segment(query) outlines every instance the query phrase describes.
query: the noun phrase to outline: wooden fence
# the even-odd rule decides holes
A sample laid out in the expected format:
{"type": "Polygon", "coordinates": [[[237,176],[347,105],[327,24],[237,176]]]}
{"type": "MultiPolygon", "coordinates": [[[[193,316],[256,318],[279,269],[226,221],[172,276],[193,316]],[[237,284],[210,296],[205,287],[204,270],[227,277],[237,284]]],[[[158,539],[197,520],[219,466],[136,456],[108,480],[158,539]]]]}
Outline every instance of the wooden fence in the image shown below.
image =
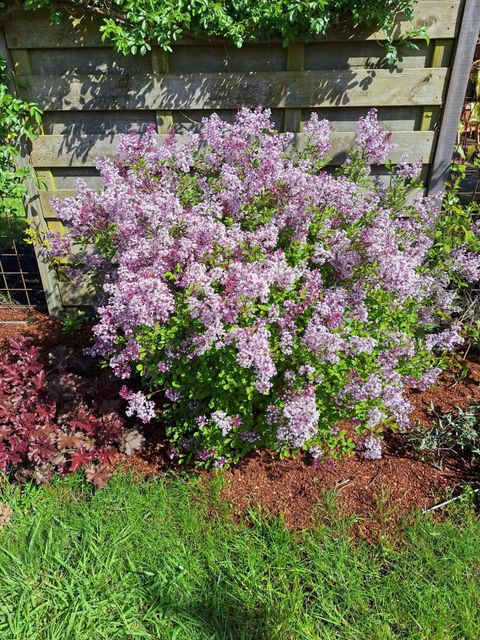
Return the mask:
{"type": "MultiPolygon", "coordinates": [[[[383,48],[377,43],[385,34],[363,30],[354,33],[338,31],[321,40],[291,43],[287,49],[279,42],[246,45],[240,49],[221,41],[182,40],[169,55],[157,48],[146,56],[123,56],[101,41],[96,20],[87,15],[70,18],[59,25],[49,25],[48,14],[14,14],[3,25],[3,50],[9,55],[19,96],[39,102],[45,110],[43,133],[33,144],[25,161],[30,163],[47,189],[37,191],[30,184],[30,215],[42,228],[59,226],[49,201],[52,195],[64,197],[73,193],[76,179],[80,177],[93,189],[102,185],[94,166],[95,156],[114,154],[119,134],[133,129],[142,130],[154,122],[161,137],[173,126],[180,133],[196,130],[202,117],[215,111],[230,120],[238,107],[262,105],[271,108],[274,121],[280,130],[295,131],[301,144],[303,124],[313,111],[331,120],[335,129],[333,136],[333,165],[341,162],[351,142],[356,119],[374,105],[379,111],[379,118],[392,133],[398,148],[392,160],[407,152],[412,159],[423,156],[425,180],[434,173],[442,110],[449,96],[449,78],[455,70],[455,52],[465,31],[466,12],[479,7],[476,0],[419,0],[413,25],[399,18],[396,29],[398,37],[412,27],[427,26],[431,43],[418,38],[415,49],[403,48],[403,60],[391,69],[382,62],[383,48]]],[[[58,283],[44,265],[42,273],[51,314],[59,314],[62,307],[83,303],[80,292],[67,283],[58,283]]],[[[469,26],[474,29],[475,10],[469,26]]]]}

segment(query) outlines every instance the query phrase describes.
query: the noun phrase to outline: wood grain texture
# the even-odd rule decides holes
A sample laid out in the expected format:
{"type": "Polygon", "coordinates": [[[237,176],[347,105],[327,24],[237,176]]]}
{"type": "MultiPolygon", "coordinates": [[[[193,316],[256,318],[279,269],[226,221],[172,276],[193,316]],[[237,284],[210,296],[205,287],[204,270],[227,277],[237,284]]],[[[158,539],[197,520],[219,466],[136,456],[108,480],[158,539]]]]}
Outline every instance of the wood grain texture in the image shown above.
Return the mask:
{"type": "Polygon", "coordinates": [[[64,307],[68,307],[91,306],[93,299],[93,295],[86,287],[77,285],[70,282],[59,282],[59,288],[62,301],[64,307]]]}
{"type": "MultiPolygon", "coordinates": [[[[31,156],[33,165],[38,168],[51,167],[93,167],[96,157],[111,157],[115,155],[120,137],[103,138],[98,136],[83,136],[78,139],[68,141],[64,136],[57,135],[40,136],[33,142],[31,156]]],[[[393,141],[399,146],[392,154],[392,161],[396,162],[405,153],[410,154],[414,153],[415,157],[422,156],[425,162],[429,162],[432,147],[434,139],[434,133],[430,131],[418,132],[399,131],[393,133],[393,141]]],[[[342,162],[346,152],[352,145],[354,138],[354,132],[333,132],[332,137],[332,164],[338,164],[342,162]]],[[[308,138],[305,134],[297,134],[296,139],[298,145],[301,149],[308,138]]],[[[166,136],[158,135],[160,140],[166,136]]]]}
{"type": "MultiPolygon", "coordinates": [[[[7,42],[9,49],[26,48],[38,49],[42,48],[103,47],[111,46],[108,41],[102,42],[99,32],[100,21],[88,14],[81,17],[63,20],[60,24],[51,24],[48,12],[34,12],[25,19],[25,14],[19,11],[8,20],[5,25],[7,42]]],[[[431,38],[454,38],[458,27],[458,17],[461,0],[420,0],[415,9],[414,22],[408,22],[402,14],[397,17],[396,23],[395,36],[399,37],[414,27],[427,27],[431,38]]],[[[385,33],[371,28],[354,29],[347,27],[331,30],[328,35],[330,41],[359,40],[380,40],[385,38],[385,33]]],[[[185,38],[179,41],[183,44],[198,44],[199,40],[195,38],[185,38]]]]}
{"type": "Polygon", "coordinates": [[[36,76],[18,76],[19,92],[24,99],[38,101],[45,110],[124,110],[235,109],[245,106],[262,106],[276,108],[294,108],[340,106],[441,105],[447,73],[446,67],[396,70],[375,69],[332,71],[288,71],[272,73],[266,72],[182,74],[146,74],[139,76],[92,75],[76,77],[36,76]]]}
{"type": "Polygon", "coordinates": [[[433,193],[443,189],[449,177],[450,167],[452,160],[453,150],[457,134],[459,121],[467,87],[468,79],[480,28],[480,0],[466,0],[461,18],[461,27],[458,37],[449,81],[447,98],[443,109],[439,133],[429,183],[429,192],[433,193]]]}
{"type": "MultiPolygon", "coordinates": [[[[304,69],[305,52],[306,46],[302,43],[291,43],[287,50],[286,71],[300,71],[304,69]]],[[[301,108],[291,109],[287,107],[284,111],[284,131],[290,131],[299,132],[301,128],[301,108]]]]}

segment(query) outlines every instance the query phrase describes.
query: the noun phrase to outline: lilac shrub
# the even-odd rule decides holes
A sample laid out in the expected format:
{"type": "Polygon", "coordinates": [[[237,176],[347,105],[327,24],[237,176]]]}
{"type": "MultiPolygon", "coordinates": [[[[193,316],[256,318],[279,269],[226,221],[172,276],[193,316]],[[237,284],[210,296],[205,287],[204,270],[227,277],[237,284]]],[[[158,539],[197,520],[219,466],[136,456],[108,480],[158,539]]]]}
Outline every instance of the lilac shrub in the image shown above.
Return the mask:
{"type": "Polygon", "coordinates": [[[371,174],[370,163],[384,163],[392,147],[391,136],[380,127],[374,109],[358,122],[355,144],[344,166],[334,174],[325,170],[330,146],[330,125],[314,116],[304,125],[308,140],[302,150],[293,149],[291,133],[275,134],[268,110],[240,110],[232,124],[214,115],[204,120],[201,131],[182,144],[172,133],[159,145],[154,131],[123,136],[115,160],[101,159],[96,163],[106,186],[97,194],[80,182],[77,196],[54,203],[59,217],[69,229],[67,235],[51,242],[51,255],[67,254],[67,246],[75,246],[69,275],[94,287],[98,315],[93,352],[107,359],[116,375],[126,381],[121,395],[129,404],[128,412],[147,422],[156,416],[166,426],[171,457],[217,466],[237,460],[251,450],[265,445],[285,454],[296,449],[309,450],[314,458],[339,456],[355,449],[353,440],[340,425],[350,421],[361,441],[374,443],[384,425],[407,426],[410,407],[404,393],[406,386],[431,384],[440,370],[436,351],[460,343],[459,328],[450,321],[456,310],[456,294],[449,289],[451,278],[467,278],[478,272],[479,256],[470,252],[472,240],[454,242],[448,251],[438,249],[436,232],[441,215],[441,196],[407,198],[408,186],[422,164],[403,158],[397,169],[392,168],[390,187],[381,186],[371,174]]]}

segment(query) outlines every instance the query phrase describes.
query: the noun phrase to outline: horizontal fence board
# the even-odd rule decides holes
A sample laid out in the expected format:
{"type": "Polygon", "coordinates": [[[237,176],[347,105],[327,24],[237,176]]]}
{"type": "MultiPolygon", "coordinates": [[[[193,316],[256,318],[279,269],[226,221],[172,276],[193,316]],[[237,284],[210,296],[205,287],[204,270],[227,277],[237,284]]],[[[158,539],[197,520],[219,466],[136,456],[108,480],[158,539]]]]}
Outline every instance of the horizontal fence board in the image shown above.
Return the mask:
{"type": "MultiPolygon", "coordinates": [[[[120,137],[103,138],[98,136],[84,136],[76,141],[67,139],[59,134],[51,136],[40,136],[33,142],[31,155],[33,166],[39,168],[52,167],[92,167],[96,157],[111,157],[115,155],[120,137]]],[[[434,131],[398,131],[393,133],[393,142],[399,146],[391,155],[392,162],[397,162],[401,155],[414,152],[416,157],[423,156],[424,162],[429,163],[434,139],[434,131]]],[[[332,137],[332,148],[333,164],[337,164],[343,161],[345,154],[351,146],[354,139],[354,132],[333,132],[332,137]]],[[[301,149],[308,137],[304,134],[297,134],[296,139],[301,149]]],[[[158,135],[159,141],[166,136],[158,135]]]]}
{"type": "MultiPolygon", "coordinates": [[[[311,42],[305,46],[304,70],[331,70],[357,68],[390,68],[385,57],[386,50],[374,41],[368,41],[360,42],[356,41],[338,42],[324,41],[326,42],[311,42]]],[[[431,45],[418,41],[414,50],[405,44],[399,44],[399,51],[401,58],[395,65],[396,69],[428,67],[431,56],[431,45]]],[[[447,64],[441,66],[448,66],[447,64]]]]}
{"type": "Polygon", "coordinates": [[[95,190],[101,189],[103,186],[103,181],[96,169],[89,167],[90,175],[80,174],[80,168],[78,167],[69,168],[69,172],[67,175],[64,168],[56,167],[52,167],[51,171],[54,181],[55,189],[76,189],[79,178],[86,184],[88,188],[95,190]]]}
{"type": "Polygon", "coordinates": [[[42,120],[43,131],[46,135],[59,134],[67,137],[88,134],[94,134],[107,136],[122,133],[127,133],[133,130],[144,131],[150,126],[156,124],[156,119],[154,111],[59,111],[44,112],[42,120]]]}
{"type": "Polygon", "coordinates": [[[29,60],[32,74],[45,76],[52,75],[76,74],[80,75],[95,74],[144,74],[152,71],[151,60],[149,56],[133,55],[124,55],[111,49],[97,49],[89,47],[75,49],[63,49],[60,54],[57,48],[33,50],[29,50],[29,60]]]}
{"type": "MultiPolygon", "coordinates": [[[[245,45],[241,48],[230,46],[214,46],[207,44],[186,46],[176,46],[168,57],[170,73],[178,74],[200,72],[281,71],[286,69],[287,49],[280,44],[245,45]]],[[[338,42],[310,42],[304,47],[305,55],[303,70],[318,70],[347,69],[353,67],[373,68],[388,67],[385,58],[385,49],[374,41],[362,42],[354,41],[338,42]]],[[[398,46],[402,58],[396,65],[397,69],[427,67],[431,49],[426,42],[417,42],[418,49],[409,48],[406,44],[398,46]]],[[[87,62],[81,66],[87,66],[87,62]]]]}
{"type": "Polygon", "coordinates": [[[422,69],[337,71],[287,71],[272,73],[263,72],[186,74],[151,74],[139,76],[116,76],[107,75],[74,77],[38,76],[18,76],[19,92],[24,99],[38,101],[45,110],[126,110],[229,109],[261,105],[275,108],[296,108],[338,106],[349,107],[368,106],[441,105],[448,68],[422,69]]]}
{"type": "Polygon", "coordinates": [[[246,44],[240,48],[230,45],[215,46],[207,43],[201,43],[196,45],[184,46],[180,45],[173,47],[172,53],[168,54],[168,63],[169,71],[175,74],[201,72],[241,72],[246,70],[259,72],[266,71],[272,72],[286,70],[287,48],[280,43],[252,44],[246,44]]]}
{"type": "MultiPolygon", "coordinates": [[[[143,131],[155,122],[155,111],[51,111],[45,113],[42,122],[44,135],[63,135],[68,139],[82,136],[88,134],[101,135],[105,137],[134,130],[143,131]]],[[[411,131],[420,129],[423,111],[422,106],[406,107],[389,106],[378,108],[378,120],[389,130],[406,130],[411,131]]],[[[335,131],[354,131],[357,119],[366,113],[366,107],[329,107],[317,109],[301,109],[301,122],[308,120],[312,112],[317,113],[319,118],[329,119],[335,131]]],[[[202,119],[211,115],[213,110],[176,110],[171,112],[173,127],[177,133],[198,132],[201,128],[202,119]]],[[[284,122],[284,110],[274,108],[271,112],[271,118],[277,130],[282,130],[284,122]]],[[[233,109],[229,110],[218,109],[214,111],[223,121],[232,122],[237,111],[233,109]]]]}
{"type": "MultiPolygon", "coordinates": [[[[95,47],[112,46],[109,41],[102,42],[99,32],[100,20],[87,14],[78,19],[65,18],[58,24],[51,24],[48,12],[38,12],[26,14],[20,11],[9,19],[5,25],[7,44],[10,49],[26,48],[33,49],[49,48],[95,47]]],[[[403,15],[399,15],[396,20],[395,37],[400,37],[415,27],[427,27],[430,38],[453,38],[458,27],[460,0],[421,0],[415,7],[413,22],[407,21],[403,15]]],[[[341,41],[354,39],[363,40],[385,40],[385,33],[371,28],[361,28],[353,30],[347,25],[343,28],[332,28],[326,37],[332,41],[341,41]]],[[[181,42],[185,44],[198,44],[199,38],[184,38],[181,42]]]]}
{"type": "MultiPolygon", "coordinates": [[[[381,107],[377,110],[378,120],[383,127],[391,131],[412,131],[419,130],[423,112],[423,107],[419,106],[409,107],[402,107],[392,106],[390,107],[381,107]]],[[[329,120],[334,131],[354,131],[359,118],[365,116],[366,111],[366,107],[352,107],[348,108],[335,107],[312,109],[302,109],[301,116],[302,128],[307,120],[310,118],[312,113],[316,113],[319,119],[325,119],[329,120]]]]}

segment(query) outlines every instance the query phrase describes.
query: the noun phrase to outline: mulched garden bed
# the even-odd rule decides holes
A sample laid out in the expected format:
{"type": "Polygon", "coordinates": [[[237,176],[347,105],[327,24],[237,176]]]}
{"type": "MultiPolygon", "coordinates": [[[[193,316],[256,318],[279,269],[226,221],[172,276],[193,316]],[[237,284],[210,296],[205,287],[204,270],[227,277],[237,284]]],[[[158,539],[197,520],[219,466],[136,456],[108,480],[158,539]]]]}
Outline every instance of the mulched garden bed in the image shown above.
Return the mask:
{"type": "MultiPolygon", "coordinates": [[[[356,528],[365,539],[372,540],[378,538],[386,526],[395,528],[408,514],[416,510],[429,508],[467,483],[479,483],[480,471],[456,459],[446,459],[442,469],[415,458],[405,447],[401,435],[387,433],[382,460],[366,460],[356,457],[314,465],[303,459],[280,459],[268,451],[261,451],[246,458],[235,467],[225,472],[225,485],[222,495],[232,506],[235,518],[248,518],[249,509],[255,508],[274,516],[281,515],[290,529],[300,530],[313,525],[326,492],[334,492],[339,506],[347,516],[357,515],[356,528]]],[[[414,407],[413,419],[428,426],[437,415],[455,411],[457,407],[465,408],[474,400],[480,401],[480,357],[471,354],[466,360],[458,356],[452,363],[451,371],[445,372],[434,387],[424,392],[411,391],[410,399],[414,407]]],[[[88,341],[89,332],[88,327],[73,335],[64,333],[61,325],[43,314],[15,309],[0,309],[0,343],[6,338],[25,333],[31,335],[36,343],[47,349],[60,343],[78,352],[88,341]]],[[[166,454],[167,447],[158,428],[147,426],[143,430],[147,442],[141,455],[135,454],[128,459],[120,453],[114,463],[143,476],[156,476],[173,467],[166,454]]]]}

